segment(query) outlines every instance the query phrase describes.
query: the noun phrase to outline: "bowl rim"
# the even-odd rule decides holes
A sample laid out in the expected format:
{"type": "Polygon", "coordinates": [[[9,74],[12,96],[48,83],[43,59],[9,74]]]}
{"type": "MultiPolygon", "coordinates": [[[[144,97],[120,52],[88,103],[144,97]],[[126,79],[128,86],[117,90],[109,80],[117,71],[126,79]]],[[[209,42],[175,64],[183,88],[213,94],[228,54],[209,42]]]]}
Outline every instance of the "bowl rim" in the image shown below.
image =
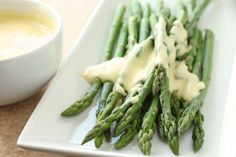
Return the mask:
{"type": "MultiPolygon", "coordinates": [[[[10,62],[14,60],[22,58],[34,53],[35,53],[40,49],[44,47],[56,39],[57,37],[62,31],[62,19],[60,14],[58,10],[44,2],[36,0],[3,0],[0,2],[5,2],[3,1],[10,2],[28,3],[29,3],[37,5],[46,10],[47,10],[48,13],[51,13],[51,15],[47,15],[51,17],[55,20],[56,25],[55,32],[50,39],[46,41],[41,44],[40,44],[34,48],[31,49],[23,53],[20,53],[16,55],[11,56],[6,58],[0,59],[0,65],[6,63],[10,62]]],[[[2,7],[4,7],[3,5],[2,7]]]]}

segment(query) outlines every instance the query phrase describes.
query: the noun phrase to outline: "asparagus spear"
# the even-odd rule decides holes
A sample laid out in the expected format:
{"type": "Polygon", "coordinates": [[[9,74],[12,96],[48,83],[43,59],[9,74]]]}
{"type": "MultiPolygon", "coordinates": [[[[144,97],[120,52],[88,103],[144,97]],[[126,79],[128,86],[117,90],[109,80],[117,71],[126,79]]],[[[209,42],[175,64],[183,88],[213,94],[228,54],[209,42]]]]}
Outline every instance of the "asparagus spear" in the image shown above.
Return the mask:
{"type": "Polygon", "coordinates": [[[119,32],[122,26],[122,21],[125,13],[126,7],[122,4],[120,5],[119,5],[117,10],[113,21],[108,35],[108,41],[106,46],[105,47],[105,55],[103,60],[109,60],[112,56],[112,52],[115,45],[115,43],[118,37],[119,32]]]}
{"type": "Polygon", "coordinates": [[[139,126],[141,119],[140,113],[138,113],[138,115],[137,113],[133,122],[130,126],[125,132],[125,133],[121,135],[120,139],[114,144],[115,149],[120,149],[124,147],[131,142],[138,131],[139,127],[139,126]]]}
{"type": "Polygon", "coordinates": [[[188,18],[188,15],[185,7],[183,3],[180,1],[177,5],[177,9],[178,19],[183,25],[187,22],[188,18]]]}
{"type": "Polygon", "coordinates": [[[128,48],[128,51],[130,51],[137,42],[138,44],[138,37],[140,25],[140,21],[142,17],[142,12],[140,2],[137,0],[132,0],[131,9],[131,16],[129,18],[129,26],[128,31],[129,29],[128,46],[127,44],[128,48]]]}
{"type": "MultiPolygon", "coordinates": [[[[97,124],[108,116],[112,111],[116,105],[121,99],[122,101],[122,95],[118,94],[120,93],[113,92],[111,93],[110,93],[108,97],[107,101],[106,105],[107,104],[103,111],[99,114],[97,120],[97,124]]],[[[102,133],[98,134],[95,138],[94,143],[95,141],[95,145],[98,149],[103,143],[104,137],[105,137],[104,133],[102,133]]],[[[103,131],[107,131],[109,128],[106,130],[103,131]]]]}
{"type": "Polygon", "coordinates": [[[187,9],[189,14],[191,15],[193,12],[197,4],[196,5],[196,0],[188,0],[188,2],[187,9]]]}
{"type": "Polygon", "coordinates": [[[202,81],[205,83],[206,87],[206,88],[201,91],[199,96],[196,97],[191,101],[190,106],[189,106],[184,110],[179,119],[177,125],[178,123],[178,134],[181,135],[188,129],[192,122],[204,99],[206,94],[208,85],[209,85],[211,75],[212,63],[213,48],[214,42],[214,35],[212,31],[208,30],[206,30],[204,49],[204,54],[203,63],[202,67],[203,67],[201,75],[202,75],[202,81]]]}
{"type": "MultiPolygon", "coordinates": [[[[140,12],[138,8],[139,6],[139,2],[135,2],[134,0],[132,7],[133,13],[132,11],[133,17],[132,15],[129,19],[128,27],[127,24],[121,29],[124,31],[118,41],[118,48],[115,54],[116,57],[122,56],[126,53],[125,52],[127,41],[127,37],[129,31],[128,44],[128,51],[132,49],[135,44],[137,43],[138,37],[138,31],[137,27],[136,27],[138,23],[138,18],[136,17],[140,17],[140,12]],[[127,31],[128,28],[128,33],[127,31]]],[[[114,92],[107,96],[109,97],[103,100],[109,100],[106,102],[107,106],[105,110],[101,115],[99,119],[101,120],[103,119],[110,114],[116,105],[119,100],[122,100],[123,96],[121,94],[114,92]]],[[[99,134],[95,139],[95,145],[96,147],[100,147],[102,145],[104,137],[104,134],[99,134]]],[[[114,84],[110,84],[110,88],[112,88],[114,84]]],[[[109,132],[109,128],[108,130],[105,132],[109,132]]],[[[110,90],[109,94],[111,92],[110,90]]]]}
{"type": "Polygon", "coordinates": [[[151,8],[149,3],[144,3],[142,6],[142,12],[143,14],[142,18],[149,18],[149,17],[151,13],[151,8]]]}
{"type": "Polygon", "coordinates": [[[140,2],[137,0],[132,0],[131,13],[131,15],[135,17],[136,19],[137,17],[137,23],[138,21],[137,25],[139,28],[139,24],[142,17],[142,11],[140,2]]]}
{"type": "Polygon", "coordinates": [[[171,104],[170,102],[171,106],[171,109],[173,116],[177,118],[181,113],[183,109],[182,108],[181,102],[182,104],[182,102],[177,95],[177,91],[173,91],[171,94],[171,104]]]}
{"type": "Polygon", "coordinates": [[[137,22],[138,22],[136,17],[135,16],[131,16],[130,18],[129,16],[128,32],[129,30],[128,43],[127,48],[129,52],[137,42],[138,44],[138,33],[137,22]]]}
{"type": "MultiPolygon", "coordinates": [[[[133,105],[129,108],[125,114],[119,122],[115,130],[114,135],[114,136],[118,136],[119,135],[128,127],[130,122],[134,119],[134,115],[140,110],[146,97],[148,96],[146,95],[145,97],[141,97],[138,102],[133,105]]],[[[156,69],[153,74],[154,80],[162,80],[160,79],[154,78],[157,77],[162,77],[161,73],[162,73],[164,68],[163,67],[162,65],[158,65],[156,69]],[[159,74],[160,72],[160,76],[159,74]]],[[[152,86],[153,88],[153,85],[152,86]]]]}
{"type": "MultiPolygon", "coordinates": [[[[172,114],[174,117],[178,117],[179,116],[183,109],[183,100],[178,97],[177,95],[177,91],[173,91],[171,94],[171,99],[170,101],[172,114]]],[[[177,20],[183,24],[184,26],[188,20],[188,16],[186,8],[182,1],[179,1],[177,5],[177,20]]],[[[177,60],[182,60],[186,59],[189,54],[190,53],[185,53],[184,55],[180,56],[177,57],[177,60]]]]}
{"type": "Polygon", "coordinates": [[[156,7],[158,7],[157,9],[157,13],[156,13],[158,17],[160,17],[164,18],[167,23],[167,30],[170,30],[172,26],[172,22],[176,19],[175,18],[174,16],[171,16],[171,12],[169,7],[165,6],[164,2],[162,1],[164,0],[158,0],[158,2],[157,2],[159,6],[156,7]]]}
{"type": "MultiPolygon", "coordinates": [[[[89,91],[85,93],[85,95],[79,100],[74,103],[60,114],[63,116],[72,116],[77,114],[81,112],[85,109],[92,104],[94,98],[101,87],[102,83],[100,79],[99,78],[95,78],[93,82],[91,87],[89,91]]],[[[121,26],[122,25],[122,21],[125,11],[126,7],[124,5],[120,5],[117,10],[115,14],[115,16],[110,29],[109,32],[107,42],[105,47],[103,61],[109,60],[111,58],[113,49],[121,26]]]]}
{"type": "Polygon", "coordinates": [[[179,143],[177,133],[176,135],[177,129],[175,119],[172,115],[170,105],[170,98],[169,85],[169,81],[166,72],[165,73],[165,78],[162,86],[161,87],[161,92],[160,99],[162,111],[161,116],[160,114],[159,132],[161,132],[165,139],[167,139],[168,144],[173,153],[177,155],[179,154],[179,143]]]}
{"type": "Polygon", "coordinates": [[[149,36],[150,32],[149,20],[150,12],[150,5],[147,3],[145,3],[142,8],[144,9],[142,9],[143,11],[143,16],[140,23],[139,43],[146,39],[149,36]]]}
{"type": "MultiPolygon", "coordinates": [[[[128,49],[126,53],[128,53],[133,47],[136,42],[137,42],[138,38],[138,31],[136,27],[136,18],[132,16],[129,18],[128,25],[128,35],[129,33],[128,40],[128,49]]],[[[116,53],[114,54],[120,54],[124,55],[126,47],[125,46],[127,42],[127,26],[125,26],[124,31],[126,32],[122,33],[122,34],[118,42],[118,48],[116,53]]],[[[108,95],[107,100],[109,101],[106,101],[106,105],[109,108],[113,109],[119,100],[121,100],[123,97],[120,93],[116,92],[111,93],[113,94],[108,95]]],[[[109,111],[110,113],[110,110],[109,111]]]]}
{"type": "Polygon", "coordinates": [[[191,34],[193,30],[196,26],[198,22],[201,15],[207,6],[209,4],[210,0],[203,0],[201,4],[196,6],[194,10],[193,11],[190,21],[187,23],[186,27],[189,33],[190,34],[191,34]]]}
{"type": "Polygon", "coordinates": [[[199,38],[201,33],[199,29],[194,29],[193,34],[193,36],[190,40],[190,44],[192,47],[192,48],[187,54],[187,59],[186,57],[185,61],[188,67],[188,70],[191,71],[193,70],[193,65],[194,57],[195,57],[197,53],[197,49],[199,38]]]}
{"type": "Polygon", "coordinates": [[[149,18],[150,25],[151,29],[152,35],[155,36],[155,26],[158,20],[157,19],[156,15],[155,14],[151,14],[149,18]]]}
{"type": "Polygon", "coordinates": [[[155,126],[155,121],[158,111],[158,101],[159,101],[157,96],[154,96],[153,100],[152,101],[151,105],[148,111],[149,112],[146,112],[145,116],[144,116],[141,130],[139,131],[138,138],[138,144],[141,151],[146,155],[150,155],[151,148],[152,144],[151,145],[151,140],[153,136],[155,129],[154,124],[155,126]]]}
{"type": "Polygon", "coordinates": [[[98,108],[96,112],[96,115],[98,118],[99,114],[101,114],[104,109],[106,104],[106,100],[109,94],[112,90],[113,86],[113,83],[109,81],[107,81],[103,83],[103,85],[100,98],[98,102],[98,108]]]}
{"type": "Polygon", "coordinates": [[[102,83],[100,79],[99,78],[95,78],[93,82],[91,87],[90,88],[81,99],[77,101],[64,111],[60,114],[63,116],[73,116],[80,113],[81,112],[89,106],[90,106],[93,100],[93,98],[94,98],[101,87],[102,83]]]}
{"type": "Polygon", "coordinates": [[[126,51],[126,47],[128,40],[128,34],[129,36],[128,29],[128,23],[129,22],[125,21],[122,26],[121,31],[119,36],[117,45],[116,50],[114,56],[115,57],[123,57],[125,55],[126,51]]]}
{"type": "Polygon", "coordinates": [[[165,78],[165,74],[164,69],[160,64],[159,66],[161,67],[157,69],[154,74],[154,79],[152,89],[152,94],[155,95],[159,92],[163,83],[165,78]]]}
{"type": "Polygon", "coordinates": [[[156,12],[157,10],[156,14],[159,18],[161,15],[166,21],[170,15],[170,9],[164,5],[164,1],[162,0],[158,0],[157,3],[157,7],[156,12]]]}
{"type": "MultiPolygon", "coordinates": [[[[141,43],[143,41],[149,36],[150,32],[149,18],[150,14],[150,8],[149,4],[145,3],[147,4],[144,4],[142,8],[143,8],[143,16],[141,20],[140,27],[139,39],[139,43],[141,43]]],[[[128,126],[128,124],[126,128],[122,129],[122,131],[120,132],[115,131],[118,129],[119,131],[119,124],[118,124],[114,133],[114,136],[117,136],[121,134],[128,126]]],[[[123,119],[120,120],[123,121],[123,119]]]]}
{"type": "MultiPolygon", "coordinates": [[[[129,20],[128,31],[129,29],[129,36],[128,45],[129,49],[132,49],[134,45],[135,44],[136,44],[138,36],[137,36],[138,34],[136,26],[137,22],[137,19],[133,17],[132,16],[129,20]]],[[[123,96],[118,93],[115,93],[120,96],[118,97],[120,98],[116,99],[116,101],[109,101],[107,106],[112,106],[109,108],[112,108],[112,110],[109,110],[110,113],[112,111],[115,106],[116,102],[117,101],[120,99],[122,99],[123,96]]],[[[113,100],[113,98],[110,98],[110,100],[113,100]]],[[[130,136],[129,136],[130,138],[132,137],[130,136]]],[[[122,144],[122,141],[121,142],[122,144]]]]}
{"type": "MultiPolygon", "coordinates": [[[[106,114],[107,115],[110,114],[110,113],[113,109],[115,104],[105,106],[108,95],[112,92],[112,89],[114,85],[112,82],[108,81],[106,81],[103,85],[103,86],[100,99],[99,101],[99,105],[97,111],[97,115],[98,113],[97,119],[101,119],[101,117],[104,118],[106,114]]],[[[125,21],[122,26],[118,40],[117,45],[115,52],[114,57],[123,57],[125,53],[127,41],[128,33],[128,23],[125,21]]],[[[100,135],[99,135],[94,139],[95,145],[98,149],[102,144],[105,136],[106,137],[110,137],[103,134],[102,134],[100,135]]],[[[107,133],[104,134],[108,134],[109,133],[109,129],[107,133]]],[[[109,140],[109,139],[110,138],[106,139],[109,140]]]]}
{"type": "MultiPolygon", "coordinates": [[[[93,128],[94,129],[90,130],[84,139],[82,143],[83,144],[84,144],[91,140],[99,134],[110,128],[113,122],[118,120],[122,117],[123,117],[128,108],[130,108],[131,105],[132,107],[132,103],[131,104],[130,99],[126,99],[126,101],[119,107],[115,108],[113,112],[107,117],[103,120],[99,121],[93,128]]],[[[147,79],[140,90],[136,92],[138,97],[140,102],[136,104],[133,105],[134,106],[136,106],[143,102],[147,96],[151,91],[154,75],[155,69],[148,77],[147,79]]]]}
{"type": "MultiPolygon", "coordinates": [[[[117,142],[116,141],[115,147],[119,148],[119,149],[123,147],[132,141],[132,140],[138,131],[139,130],[133,128],[137,128],[139,126],[140,120],[139,121],[136,119],[137,117],[140,118],[139,113],[140,115],[139,111],[135,116],[134,120],[133,121],[130,125],[125,131],[124,133],[117,142]]],[[[149,36],[150,32],[149,18],[150,14],[150,7],[148,3],[144,4],[142,8],[143,14],[143,16],[141,20],[140,26],[139,41],[140,43],[146,39],[149,36]]]]}
{"type": "Polygon", "coordinates": [[[197,45],[195,51],[196,51],[196,55],[195,55],[193,63],[193,67],[192,72],[198,76],[199,78],[203,77],[201,75],[202,62],[203,58],[203,50],[202,35],[201,30],[197,29],[196,32],[198,32],[199,36],[198,39],[198,43],[195,45],[197,45]]]}
{"type": "MultiPolygon", "coordinates": [[[[156,93],[160,92],[161,88],[161,86],[162,86],[165,79],[165,75],[164,70],[162,70],[158,72],[157,70],[155,74],[154,72],[154,78],[157,78],[155,79],[154,79],[153,83],[153,87],[152,91],[153,95],[156,95],[156,93]],[[156,76],[159,75],[159,77],[156,76]]],[[[164,130],[160,129],[160,121],[161,123],[160,115],[159,115],[156,122],[157,122],[157,130],[161,139],[164,141],[165,140],[165,136],[163,131],[164,130]]],[[[161,111],[161,106],[160,109],[161,111]]]]}
{"type": "Polygon", "coordinates": [[[164,7],[164,1],[162,0],[157,0],[157,4],[156,13],[157,16],[161,15],[161,13],[164,7]]]}
{"type": "MultiPolygon", "coordinates": [[[[202,146],[204,141],[204,137],[205,135],[203,127],[204,117],[201,113],[199,109],[193,121],[193,131],[192,135],[193,143],[193,147],[195,152],[199,150],[202,146]]],[[[201,77],[201,72],[200,74],[202,60],[203,56],[202,49],[202,37],[200,33],[200,36],[198,44],[197,52],[198,52],[195,58],[193,66],[193,73],[195,73],[200,79],[201,77]]]]}
{"type": "Polygon", "coordinates": [[[196,115],[193,121],[193,135],[192,133],[193,145],[194,151],[197,152],[202,146],[204,141],[204,137],[205,135],[203,127],[204,117],[199,110],[196,114],[196,115]]]}

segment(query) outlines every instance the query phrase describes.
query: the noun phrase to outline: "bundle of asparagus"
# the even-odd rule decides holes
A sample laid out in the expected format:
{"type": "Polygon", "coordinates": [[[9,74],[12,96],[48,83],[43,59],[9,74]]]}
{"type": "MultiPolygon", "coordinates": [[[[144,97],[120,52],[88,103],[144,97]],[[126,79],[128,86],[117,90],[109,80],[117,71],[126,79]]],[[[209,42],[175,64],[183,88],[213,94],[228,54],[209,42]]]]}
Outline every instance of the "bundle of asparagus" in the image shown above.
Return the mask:
{"type": "Polygon", "coordinates": [[[113,146],[117,149],[121,149],[131,142],[137,133],[138,146],[145,155],[150,155],[152,145],[151,140],[156,130],[163,141],[167,141],[170,148],[174,154],[179,155],[179,137],[193,125],[193,147],[196,152],[200,149],[204,141],[203,116],[200,109],[206,94],[210,79],[212,64],[212,59],[214,36],[211,30],[205,30],[204,37],[202,32],[197,26],[200,17],[210,0],[203,0],[200,4],[194,0],[190,0],[185,3],[178,1],[177,14],[175,17],[162,0],[158,0],[156,12],[151,10],[150,4],[146,3],[141,4],[138,0],[133,0],[131,4],[131,9],[128,19],[124,19],[125,15],[126,6],[120,5],[117,10],[111,27],[108,36],[106,47],[105,45],[104,64],[112,64],[117,57],[123,64],[119,70],[116,79],[105,78],[98,74],[90,81],[91,87],[80,100],[77,101],[60,114],[63,116],[73,116],[80,113],[92,104],[94,98],[101,88],[101,95],[98,102],[98,108],[96,114],[97,119],[96,124],[88,133],[84,139],[82,144],[94,139],[95,145],[98,149],[102,145],[105,138],[109,143],[111,136],[120,136],[113,146]],[[190,80],[192,95],[181,95],[180,90],[189,88],[189,83],[185,88],[177,86],[179,79],[185,81],[182,85],[190,80]],[[139,78],[129,90],[127,83],[123,82],[128,76],[139,78]],[[144,68],[145,76],[138,75],[144,68]],[[196,86],[192,86],[195,82],[196,86]],[[172,87],[176,87],[174,91],[172,87]],[[113,54],[114,59],[111,59],[113,54]],[[126,75],[130,73],[133,75],[126,75]]]}

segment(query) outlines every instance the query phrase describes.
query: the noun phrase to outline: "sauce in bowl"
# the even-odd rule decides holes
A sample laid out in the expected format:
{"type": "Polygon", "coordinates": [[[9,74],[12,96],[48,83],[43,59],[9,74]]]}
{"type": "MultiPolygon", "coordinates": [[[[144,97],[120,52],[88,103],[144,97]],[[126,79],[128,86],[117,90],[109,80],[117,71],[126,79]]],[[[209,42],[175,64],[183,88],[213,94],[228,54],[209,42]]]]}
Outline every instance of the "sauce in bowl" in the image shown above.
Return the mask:
{"type": "Polygon", "coordinates": [[[29,13],[27,13],[7,10],[5,11],[0,11],[0,60],[26,53],[38,47],[44,43],[50,40],[55,33],[55,25],[51,19],[44,13],[36,10],[29,13]]]}

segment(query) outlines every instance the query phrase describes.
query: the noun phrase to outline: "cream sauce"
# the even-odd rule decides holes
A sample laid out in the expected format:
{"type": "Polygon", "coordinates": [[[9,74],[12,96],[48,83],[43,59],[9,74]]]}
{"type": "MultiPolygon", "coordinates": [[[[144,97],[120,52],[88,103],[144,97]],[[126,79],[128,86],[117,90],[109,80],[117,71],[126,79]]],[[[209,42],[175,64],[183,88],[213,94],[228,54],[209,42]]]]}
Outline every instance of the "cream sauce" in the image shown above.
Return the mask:
{"type": "Polygon", "coordinates": [[[171,92],[177,90],[178,96],[183,98],[188,101],[191,101],[195,96],[199,95],[199,91],[205,87],[204,83],[200,81],[198,77],[194,73],[189,72],[185,62],[180,62],[176,61],[176,56],[181,55],[188,52],[192,48],[188,45],[187,38],[187,33],[183,26],[179,21],[175,21],[168,37],[166,30],[166,23],[163,18],[159,18],[159,21],[156,26],[155,37],[155,48],[153,48],[153,42],[151,38],[149,38],[143,42],[134,46],[134,48],[130,51],[128,55],[123,58],[115,58],[109,61],[107,61],[98,65],[87,68],[84,74],[85,78],[91,83],[94,78],[97,77],[101,78],[103,82],[104,81],[109,80],[115,83],[113,90],[121,94],[125,95],[129,93],[131,96],[131,101],[134,103],[138,101],[138,96],[132,96],[134,91],[140,90],[142,86],[139,82],[146,79],[153,69],[155,65],[159,64],[163,64],[167,70],[167,74],[169,79],[169,89],[171,92]]]}
{"type": "Polygon", "coordinates": [[[123,94],[121,95],[125,95],[130,92],[139,81],[144,80],[147,75],[147,73],[150,73],[153,66],[154,66],[155,60],[155,53],[153,53],[153,43],[152,39],[149,38],[140,44],[135,45],[133,49],[130,51],[128,55],[122,58],[118,57],[116,57],[110,60],[97,65],[88,67],[85,71],[84,74],[85,79],[90,83],[92,82],[95,77],[99,77],[103,82],[105,81],[109,81],[116,82],[114,89],[117,92],[123,94]]]}
{"type": "Polygon", "coordinates": [[[171,30],[171,35],[167,37],[166,30],[166,23],[163,18],[160,18],[158,23],[156,26],[156,31],[157,29],[155,44],[156,46],[155,51],[157,55],[157,62],[163,64],[167,70],[167,74],[169,78],[169,89],[171,92],[177,90],[177,92],[178,96],[183,98],[188,101],[191,101],[195,96],[199,95],[200,90],[205,88],[205,84],[203,82],[199,81],[199,78],[194,74],[188,71],[188,69],[184,61],[180,62],[176,61],[176,57],[177,53],[181,50],[182,55],[188,51],[189,51],[189,46],[187,44],[187,33],[180,22],[176,21],[175,22],[171,30]],[[175,30],[180,30],[178,31],[175,30]]]}
{"type": "Polygon", "coordinates": [[[124,64],[120,70],[119,76],[115,85],[114,90],[122,94],[126,94],[124,92],[120,90],[122,86],[129,94],[133,88],[142,80],[145,80],[145,77],[150,73],[153,66],[155,62],[155,53],[153,53],[153,42],[151,38],[150,38],[139,44],[135,45],[131,52],[125,57],[125,61],[126,60],[124,64]]]}
{"type": "Polygon", "coordinates": [[[94,78],[99,77],[103,82],[107,81],[116,82],[116,81],[119,76],[120,69],[121,69],[124,64],[126,59],[125,58],[117,57],[116,57],[111,60],[107,61],[106,61],[100,64],[88,67],[83,74],[85,79],[91,84],[94,79],[94,78]]]}
{"type": "Polygon", "coordinates": [[[3,59],[18,55],[19,54],[25,53],[39,46],[46,41],[47,41],[53,36],[54,30],[54,26],[52,22],[48,17],[38,11],[33,11],[30,13],[25,13],[13,11],[1,11],[0,14],[0,59],[3,59]]]}

